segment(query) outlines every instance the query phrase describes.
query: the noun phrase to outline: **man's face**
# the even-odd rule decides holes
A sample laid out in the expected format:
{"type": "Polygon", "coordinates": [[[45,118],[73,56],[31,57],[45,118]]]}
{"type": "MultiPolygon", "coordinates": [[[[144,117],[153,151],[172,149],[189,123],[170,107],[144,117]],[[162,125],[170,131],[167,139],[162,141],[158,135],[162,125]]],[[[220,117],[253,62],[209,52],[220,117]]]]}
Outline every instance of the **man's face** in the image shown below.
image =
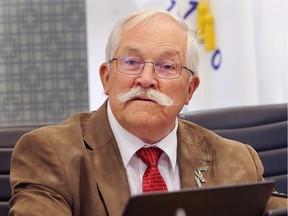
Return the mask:
{"type": "MultiPolygon", "coordinates": [[[[192,82],[189,82],[189,73],[186,69],[182,69],[181,77],[174,79],[162,79],[157,77],[153,69],[153,64],[146,63],[142,72],[138,75],[128,75],[117,71],[116,65],[116,61],[112,61],[109,69],[107,63],[102,65],[100,69],[100,73],[101,79],[105,92],[108,96],[112,111],[117,120],[124,128],[145,141],[150,142],[155,142],[167,135],[175,127],[175,119],[185,104],[188,104],[199,83],[199,79],[197,75],[193,77],[192,82]],[[119,101],[119,94],[140,86],[144,89],[151,88],[163,93],[173,99],[174,101],[172,106],[164,106],[144,96],[139,96],[125,102],[119,101]]],[[[167,60],[184,64],[186,46],[186,35],[177,24],[167,17],[162,16],[158,21],[139,24],[128,31],[123,32],[117,51],[114,57],[125,56],[139,57],[149,62],[153,62],[157,60],[167,60]]]]}

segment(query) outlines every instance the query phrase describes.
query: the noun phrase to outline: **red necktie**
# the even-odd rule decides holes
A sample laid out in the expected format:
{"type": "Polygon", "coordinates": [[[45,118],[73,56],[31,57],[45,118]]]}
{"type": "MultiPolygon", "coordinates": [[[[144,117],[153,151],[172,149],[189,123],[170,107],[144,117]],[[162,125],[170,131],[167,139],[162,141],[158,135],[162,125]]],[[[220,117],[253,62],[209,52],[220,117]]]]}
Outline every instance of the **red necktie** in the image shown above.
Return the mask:
{"type": "Polygon", "coordinates": [[[167,191],[167,187],[164,180],[159,171],[157,164],[160,157],[163,152],[161,149],[152,147],[148,147],[150,148],[142,148],[136,152],[138,156],[147,166],[147,168],[143,176],[142,184],[142,188],[143,192],[163,191],[167,191]]]}

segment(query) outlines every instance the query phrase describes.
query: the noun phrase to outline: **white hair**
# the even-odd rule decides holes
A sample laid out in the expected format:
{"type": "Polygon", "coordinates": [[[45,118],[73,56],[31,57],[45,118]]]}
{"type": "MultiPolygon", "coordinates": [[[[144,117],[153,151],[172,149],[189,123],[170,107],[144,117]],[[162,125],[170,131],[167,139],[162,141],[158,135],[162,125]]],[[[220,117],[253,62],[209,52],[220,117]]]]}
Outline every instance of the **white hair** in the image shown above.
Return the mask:
{"type": "Polygon", "coordinates": [[[118,49],[121,38],[123,32],[133,28],[135,26],[140,23],[147,22],[153,19],[155,20],[159,18],[159,16],[168,16],[172,18],[180,27],[187,35],[185,59],[185,65],[194,72],[198,74],[199,68],[199,54],[197,41],[195,33],[191,30],[184,20],[164,10],[143,10],[127,16],[118,21],[118,22],[114,27],[111,32],[107,42],[106,51],[106,61],[108,62],[113,56],[118,49]]]}

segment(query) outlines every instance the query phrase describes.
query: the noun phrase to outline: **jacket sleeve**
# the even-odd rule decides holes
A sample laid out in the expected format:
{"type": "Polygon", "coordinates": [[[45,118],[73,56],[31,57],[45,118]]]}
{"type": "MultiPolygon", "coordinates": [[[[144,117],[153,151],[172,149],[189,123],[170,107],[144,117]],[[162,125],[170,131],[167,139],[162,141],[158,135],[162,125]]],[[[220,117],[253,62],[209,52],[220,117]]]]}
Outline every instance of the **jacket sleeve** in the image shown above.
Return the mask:
{"type": "Polygon", "coordinates": [[[250,145],[246,145],[247,148],[250,153],[251,156],[254,162],[256,168],[257,176],[257,181],[262,181],[263,179],[264,168],[262,163],[257,153],[250,145]]]}
{"type": "Polygon", "coordinates": [[[54,149],[50,147],[49,143],[39,134],[31,132],[23,136],[16,145],[12,153],[10,173],[10,181],[12,189],[12,197],[9,203],[10,209],[9,216],[25,216],[48,215],[67,216],[71,215],[72,197],[68,179],[64,169],[54,149]]]}
{"type": "MultiPolygon", "coordinates": [[[[287,208],[287,203],[288,201],[286,197],[284,196],[278,196],[278,192],[274,191],[269,199],[267,203],[266,209],[267,211],[270,210],[283,208],[287,208]]],[[[256,167],[258,179],[258,181],[265,181],[264,177],[263,179],[263,175],[264,169],[262,163],[257,153],[251,146],[247,145],[246,145],[254,161],[256,167]]]]}

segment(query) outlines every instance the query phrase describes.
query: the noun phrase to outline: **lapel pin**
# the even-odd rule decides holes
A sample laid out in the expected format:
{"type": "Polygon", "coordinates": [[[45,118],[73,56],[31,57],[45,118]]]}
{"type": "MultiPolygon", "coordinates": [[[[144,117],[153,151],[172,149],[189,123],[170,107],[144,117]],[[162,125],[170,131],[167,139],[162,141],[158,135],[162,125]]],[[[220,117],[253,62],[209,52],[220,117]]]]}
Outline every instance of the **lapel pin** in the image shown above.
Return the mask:
{"type": "Polygon", "coordinates": [[[198,188],[202,188],[202,184],[200,180],[196,175],[194,178],[198,188]]]}
{"type": "Polygon", "coordinates": [[[201,188],[202,188],[202,183],[206,183],[206,179],[203,176],[202,172],[208,172],[209,168],[208,166],[204,166],[206,167],[201,167],[196,169],[198,170],[194,171],[195,176],[194,178],[198,187],[201,188]]]}

